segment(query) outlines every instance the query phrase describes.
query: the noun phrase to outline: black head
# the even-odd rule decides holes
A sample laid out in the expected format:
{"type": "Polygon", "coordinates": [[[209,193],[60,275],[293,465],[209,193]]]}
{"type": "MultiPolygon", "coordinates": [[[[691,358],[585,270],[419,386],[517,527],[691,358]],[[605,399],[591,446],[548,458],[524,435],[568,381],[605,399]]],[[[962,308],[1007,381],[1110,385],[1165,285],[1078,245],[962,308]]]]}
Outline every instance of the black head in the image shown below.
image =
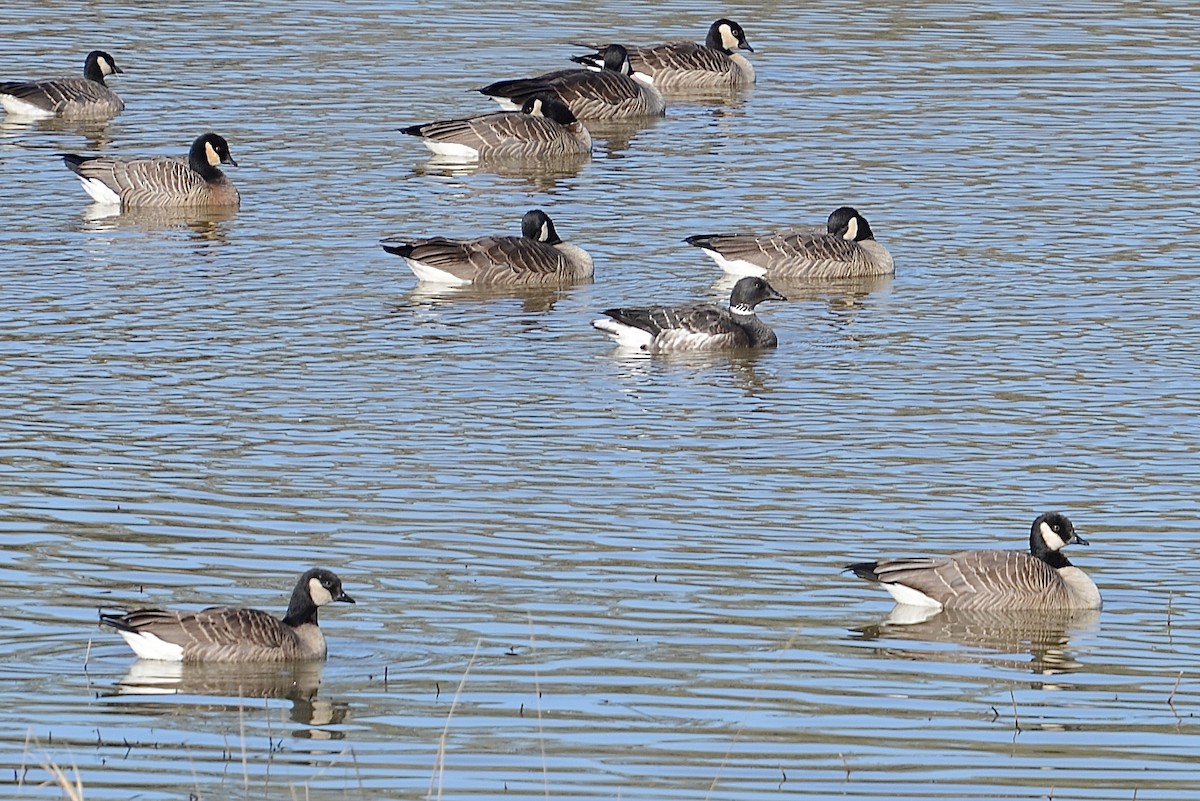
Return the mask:
{"type": "Polygon", "coordinates": [[[730,296],[730,305],[731,309],[751,311],[761,302],[769,300],[787,301],[785,297],[771,286],[766,280],[760,277],[743,277],[735,283],[730,296]]]}
{"type": "Polygon", "coordinates": [[[850,241],[861,241],[874,239],[873,233],[867,220],[855,209],[847,206],[836,209],[828,218],[827,225],[829,233],[850,241]]]}
{"type": "Polygon", "coordinates": [[[1066,564],[1065,558],[1059,553],[1065,546],[1074,544],[1089,545],[1088,541],[1079,536],[1070,520],[1063,513],[1049,512],[1038,516],[1032,524],[1030,536],[1030,550],[1033,555],[1050,562],[1061,561],[1066,564]],[[1058,557],[1057,561],[1052,557],[1058,557]]]}
{"type": "Polygon", "coordinates": [[[123,73],[122,69],[118,67],[112,56],[105,51],[93,50],[86,55],[84,69],[85,77],[103,83],[103,79],[106,75],[123,73]]]}
{"type": "Polygon", "coordinates": [[[626,48],[619,44],[608,44],[603,51],[603,69],[612,71],[627,75],[631,75],[633,71],[626,48]]]}
{"type": "Polygon", "coordinates": [[[523,104],[521,111],[527,114],[544,117],[565,126],[576,123],[577,119],[570,109],[554,95],[546,92],[542,92],[530,96],[523,104]]]}
{"type": "Polygon", "coordinates": [[[297,589],[303,588],[314,605],[320,607],[332,602],[344,602],[354,604],[354,600],[344,592],[341,581],[338,576],[331,571],[321,568],[314,568],[307,571],[301,578],[297,589]]]}
{"type": "Polygon", "coordinates": [[[237,166],[237,162],[231,156],[228,144],[224,138],[212,132],[204,134],[196,139],[189,150],[189,160],[194,168],[199,172],[203,172],[210,168],[215,168],[220,164],[225,164],[237,166]]]}
{"type": "Polygon", "coordinates": [[[710,28],[706,40],[706,45],[711,48],[722,50],[727,53],[731,53],[735,49],[744,49],[750,52],[754,52],[747,40],[744,31],[739,24],[723,17],[714,22],[710,28]]]}
{"type": "Polygon", "coordinates": [[[553,245],[561,242],[551,219],[542,209],[533,209],[524,214],[522,220],[522,234],[524,238],[553,245]]]}

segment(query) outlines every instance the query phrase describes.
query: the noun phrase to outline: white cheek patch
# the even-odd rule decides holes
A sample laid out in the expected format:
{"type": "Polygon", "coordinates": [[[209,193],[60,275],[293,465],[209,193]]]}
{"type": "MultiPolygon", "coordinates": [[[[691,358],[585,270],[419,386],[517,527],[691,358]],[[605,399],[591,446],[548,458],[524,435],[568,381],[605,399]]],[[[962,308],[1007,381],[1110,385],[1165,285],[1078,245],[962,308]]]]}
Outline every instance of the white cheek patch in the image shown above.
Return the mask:
{"type": "Polygon", "coordinates": [[[540,117],[544,116],[543,109],[543,102],[539,99],[534,101],[529,112],[531,116],[536,116],[540,117]]]}
{"type": "Polygon", "coordinates": [[[722,25],[720,29],[721,33],[723,46],[727,49],[734,49],[739,45],[736,37],[733,33],[731,28],[727,25],[722,25]]]}
{"type": "Polygon", "coordinates": [[[847,230],[843,238],[848,241],[854,241],[857,239],[859,227],[857,217],[851,218],[847,225],[847,230]]]}
{"type": "Polygon", "coordinates": [[[544,223],[541,228],[539,239],[539,241],[546,242],[549,240],[550,236],[549,227],[549,223],[544,223]]]}
{"type": "Polygon", "coordinates": [[[318,579],[312,578],[309,582],[309,593],[314,604],[319,607],[330,603],[334,599],[331,594],[321,583],[318,579]]]}
{"type": "Polygon", "coordinates": [[[1039,530],[1043,540],[1048,548],[1053,551],[1057,551],[1065,547],[1066,543],[1045,521],[1040,524],[1039,530]]]}
{"type": "Polygon", "coordinates": [[[221,162],[220,158],[212,144],[209,142],[205,142],[205,149],[206,159],[209,165],[216,166],[220,164],[221,162]]]}

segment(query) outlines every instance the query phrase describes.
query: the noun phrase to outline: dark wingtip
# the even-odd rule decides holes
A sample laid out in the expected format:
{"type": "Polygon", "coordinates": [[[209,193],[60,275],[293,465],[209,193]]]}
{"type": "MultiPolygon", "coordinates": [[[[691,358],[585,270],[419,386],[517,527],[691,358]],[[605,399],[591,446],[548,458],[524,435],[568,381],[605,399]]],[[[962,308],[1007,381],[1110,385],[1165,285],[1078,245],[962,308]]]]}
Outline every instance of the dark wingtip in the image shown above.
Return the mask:
{"type": "Polygon", "coordinates": [[[424,128],[424,124],[417,124],[398,129],[402,133],[408,135],[420,137],[423,136],[422,128],[424,128]]]}
{"type": "Polygon", "coordinates": [[[683,241],[688,244],[699,247],[703,247],[710,243],[714,235],[693,235],[685,238],[683,241]]]}
{"type": "Polygon", "coordinates": [[[403,257],[410,256],[415,246],[413,243],[406,241],[382,239],[379,244],[386,252],[403,257]]]}
{"type": "Polygon", "coordinates": [[[879,562],[863,562],[846,565],[842,570],[853,572],[857,577],[874,582],[879,582],[879,577],[876,571],[879,562]]]}

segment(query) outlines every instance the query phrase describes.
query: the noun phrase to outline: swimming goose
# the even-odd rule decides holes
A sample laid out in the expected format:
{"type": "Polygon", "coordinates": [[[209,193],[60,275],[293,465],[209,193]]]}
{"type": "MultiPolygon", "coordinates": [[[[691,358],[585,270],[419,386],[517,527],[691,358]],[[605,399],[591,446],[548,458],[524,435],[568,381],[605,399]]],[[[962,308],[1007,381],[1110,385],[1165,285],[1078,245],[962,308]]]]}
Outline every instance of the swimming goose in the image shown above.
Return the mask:
{"type": "Polygon", "coordinates": [[[100,614],[100,622],[117,630],[139,658],[179,662],[281,662],[325,659],[327,652],[326,641],[318,625],[318,608],[332,602],[356,603],[343,590],[340,579],[329,570],[314,567],[303,574],[294,589],[286,615],[281,620],[266,612],[248,608],[212,607],[196,613],[181,613],[158,609],[141,609],[122,614],[100,614]]]}
{"type": "Polygon", "coordinates": [[[830,215],[827,233],[801,229],[763,235],[743,234],[694,235],[683,240],[705,251],[725,272],[736,275],[756,275],[774,278],[840,279],[887,275],[894,273],[894,261],[887,249],[876,241],[867,220],[852,207],[841,207],[830,215]]]}
{"type": "Polygon", "coordinates": [[[526,160],[587,154],[591,151],[591,136],[566,105],[552,95],[542,94],[528,98],[520,110],[479,115],[470,118],[439,121],[399,129],[403,133],[422,138],[423,143],[435,154],[449,158],[472,160],[487,158],[526,160]]]}
{"type": "Polygon", "coordinates": [[[603,311],[607,317],[592,321],[592,326],[613,336],[620,346],[654,353],[684,351],[708,351],[741,348],[771,348],[777,346],[777,336],[755,315],[755,307],[765,300],[787,300],[761,277],[747,277],[739,280],[733,287],[728,308],[705,304],[676,307],[614,308],[603,311]]]}
{"type": "Polygon", "coordinates": [[[917,606],[966,610],[1021,609],[1100,609],[1101,599],[1097,587],[1085,573],[1071,564],[1061,550],[1067,545],[1089,543],[1076,533],[1070,520],[1060,513],[1045,513],[1036,518],[1031,528],[1029,551],[989,550],[963,551],[940,557],[888,560],[848,565],[846,569],[869,581],[881,583],[898,603],[917,606]]]}
{"type": "Polygon", "coordinates": [[[384,250],[404,258],[419,280],[455,285],[534,286],[561,284],[593,276],[593,260],[587,252],[560,239],[550,217],[538,208],[525,213],[522,219],[522,236],[486,236],[469,240],[459,240],[437,237],[419,240],[384,239],[380,242],[384,250]]]}
{"type": "Polygon", "coordinates": [[[219,168],[219,164],[238,165],[231,155],[226,140],[215,133],[207,133],[195,139],[186,158],[164,156],[136,157],[61,155],[67,167],[77,174],[86,192],[99,204],[119,204],[123,208],[236,206],[241,202],[238,191],[219,168]]]}
{"type": "MultiPolygon", "coordinates": [[[[635,73],[648,76],[660,91],[728,89],[749,86],[755,84],[755,71],[749,61],[734,50],[741,49],[753,52],[740,25],[728,19],[719,19],[710,26],[704,45],[688,41],[679,41],[649,46],[626,46],[631,66],[635,73]]],[[[604,48],[597,48],[597,52],[575,57],[571,60],[593,69],[600,69],[604,48]]]]}
{"type": "Polygon", "coordinates": [[[105,83],[105,76],[123,72],[110,54],[96,49],[88,54],[85,61],[83,78],[74,77],[54,78],[29,81],[0,82],[0,103],[9,114],[29,118],[46,118],[58,116],[69,119],[104,119],[117,114],[124,109],[124,103],[105,83]]]}
{"type": "Polygon", "coordinates": [[[536,77],[495,82],[479,90],[507,109],[517,109],[532,95],[543,92],[551,93],[568,106],[576,117],[583,119],[620,119],[664,115],[666,104],[660,92],[650,83],[634,79],[626,49],[622,45],[608,45],[603,52],[603,69],[596,71],[581,69],[560,70],[536,77]]]}

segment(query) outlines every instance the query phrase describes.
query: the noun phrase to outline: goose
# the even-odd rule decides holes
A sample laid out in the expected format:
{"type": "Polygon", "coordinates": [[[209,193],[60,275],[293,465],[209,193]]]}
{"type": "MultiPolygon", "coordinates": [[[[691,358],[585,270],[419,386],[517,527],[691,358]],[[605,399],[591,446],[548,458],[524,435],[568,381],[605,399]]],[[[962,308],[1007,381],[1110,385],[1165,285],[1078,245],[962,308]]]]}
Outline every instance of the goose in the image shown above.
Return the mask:
{"type": "Polygon", "coordinates": [[[611,120],[664,115],[666,104],[660,93],[651,83],[634,79],[626,48],[613,43],[603,50],[603,69],[596,71],[581,69],[560,70],[536,77],[495,82],[478,90],[483,94],[492,98],[504,109],[518,109],[531,95],[547,92],[557,97],[579,118],[611,120]]]}
{"type": "Polygon", "coordinates": [[[777,337],[771,329],[761,322],[755,313],[756,305],[767,300],[787,300],[760,277],[744,277],[733,286],[729,308],[703,304],[676,307],[614,308],[603,311],[607,317],[594,320],[592,326],[614,337],[619,346],[654,353],[685,351],[709,351],[742,348],[772,348],[777,346],[777,337]]]}
{"type": "Polygon", "coordinates": [[[85,191],[98,203],[129,208],[205,207],[238,206],[241,200],[238,191],[219,168],[219,164],[238,165],[231,155],[226,140],[215,133],[205,133],[195,140],[186,159],[166,156],[136,157],[61,155],[67,167],[78,175],[85,191]]]}
{"type": "MultiPolygon", "coordinates": [[[[734,50],[741,49],[753,52],[740,25],[724,17],[715,21],[710,27],[704,45],[689,41],[678,41],[650,46],[625,46],[634,73],[648,76],[660,91],[732,89],[753,85],[756,79],[754,68],[747,59],[734,50]]],[[[604,48],[596,48],[596,52],[574,57],[571,60],[593,69],[600,69],[604,53],[604,48]]]]}
{"type": "Polygon", "coordinates": [[[437,155],[453,159],[476,160],[484,158],[536,160],[542,158],[590,154],[592,143],[591,136],[566,105],[550,94],[537,94],[525,100],[520,111],[500,112],[410,126],[400,129],[402,133],[420,137],[427,148],[437,155]]]}
{"type": "Polygon", "coordinates": [[[1019,609],[1051,610],[1068,609],[1101,609],[1101,597],[1095,584],[1083,571],[1072,565],[1061,550],[1069,544],[1089,545],[1087,541],[1078,535],[1069,519],[1061,513],[1049,512],[1036,517],[1031,527],[1029,551],[993,550],[962,551],[943,557],[886,560],[848,565],[846,569],[866,580],[882,584],[898,603],[940,609],[979,610],[1019,609]]]}
{"type": "Polygon", "coordinates": [[[294,588],[286,615],[281,620],[266,612],[249,608],[211,607],[195,613],[181,613],[158,609],[141,609],[122,614],[100,614],[100,623],[116,629],[139,658],[177,662],[281,662],[323,660],[327,654],[326,641],[318,625],[318,608],[332,602],[356,603],[343,590],[341,580],[329,570],[314,567],[303,574],[294,588]]]}
{"type": "Polygon", "coordinates": [[[69,119],[104,119],[120,113],[124,108],[124,102],[105,83],[105,76],[124,72],[117,65],[113,57],[104,51],[94,50],[86,55],[83,78],[69,77],[22,81],[0,82],[0,103],[10,115],[28,118],[40,118],[61,117],[69,119]]]}
{"type": "Polygon", "coordinates": [[[771,278],[844,279],[894,274],[894,261],[887,249],[876,241],[867,220],[855,209],[847,206],[835,210],[830,216],[826,233],[810,229],[800,229],[763,235],[741,234],[696,235],[687,237],[684,241],[703,250],[726,272],[735,275],[756,275],[771,278]]]}
{"type": "Polygon", "coordinates": [[[467,240],[458,240],[440,237],[417,240],[381,239],[383,250],[403,257],[419,280],[454,285],[537,286],[566,283],[591,277],[594,270],[592,257],[584,250],[561,240],[550,217],[539,208],[524,213],[521,236],[488,236],[467,240]]]}

